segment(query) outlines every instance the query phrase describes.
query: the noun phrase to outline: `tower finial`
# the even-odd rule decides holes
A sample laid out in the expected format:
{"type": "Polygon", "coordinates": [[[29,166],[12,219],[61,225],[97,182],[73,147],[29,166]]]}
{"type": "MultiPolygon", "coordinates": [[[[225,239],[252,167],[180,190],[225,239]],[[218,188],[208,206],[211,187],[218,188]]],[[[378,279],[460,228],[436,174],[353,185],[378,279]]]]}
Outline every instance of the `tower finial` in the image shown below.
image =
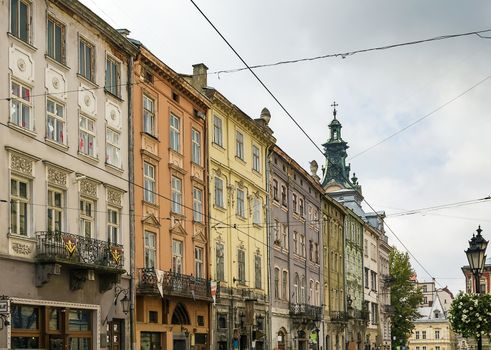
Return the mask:
{"type": "Polygon", "coordinates": [[[336,108],[338,105],[334,100],[333,104],[330,105],[333,107],[333,114],[335,120],[336,118],[337,112],[336,108]]]}

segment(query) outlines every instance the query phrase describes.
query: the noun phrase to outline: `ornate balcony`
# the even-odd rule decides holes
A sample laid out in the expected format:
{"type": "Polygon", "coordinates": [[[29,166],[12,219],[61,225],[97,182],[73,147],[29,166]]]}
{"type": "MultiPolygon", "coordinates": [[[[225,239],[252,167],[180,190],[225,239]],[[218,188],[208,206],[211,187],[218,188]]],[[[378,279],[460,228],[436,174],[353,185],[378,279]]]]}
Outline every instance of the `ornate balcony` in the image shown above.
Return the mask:
{"type": "Polygon", "coordinates": [[[86,280],[95,279],[95,274],[99,275],[99,288],[101,292],[105,291],[112,288],[113,284],[118,282],[120,275],[124,273],[124,253],[122,245],[116,244],[65,232],[38,231],[36,234],[36,258],[37,262],[36,271],[36,285],[41,286],[48,281],[51,275],[56,275],[61,273],[61,266],[64,265],[68,267],[70,278],[70,290],[77,290],[82,288],[86,280]]]}
{"type": "Polygon", "coordinates": [[[60,263],[97,270],[105,270],[109,272],[114,272],[123,273],[124,254],[122,245],[112,243],[69,233],[63,232],[38,231],[36,234],[37,242],[36,246],[37,252],[36,257],[38,261],[60,263]]]}
{"type": "MultiPolygon", "coordinates": [[[[138,277],[137,294],[155,295],[160,295],[160,288],[163,295],[184,297],[199,300],[211,301],[211,280],[195,277],[190,275],[186,275],[169,271],[160,271],[153,268],[142,268],[138,270],[138,277]]],[[[219,291],[217,289],[217,295],[219,295],[219,291]]]]}
{"type": "Polygon", "coordinates": [[[318,306],[315,306],[307,304],[302,304],[290,303],[290,315],[294,318],[301,318],[312,321],[317,321],[322,319],[322,307],[318,306]]]}
{"type": "Polygon", "coordinates": [[[343,311],[331,311],[330,314],[330,319],[332,323],[346,323],[348,319],[348,315],[347,312],[343,311]]]}

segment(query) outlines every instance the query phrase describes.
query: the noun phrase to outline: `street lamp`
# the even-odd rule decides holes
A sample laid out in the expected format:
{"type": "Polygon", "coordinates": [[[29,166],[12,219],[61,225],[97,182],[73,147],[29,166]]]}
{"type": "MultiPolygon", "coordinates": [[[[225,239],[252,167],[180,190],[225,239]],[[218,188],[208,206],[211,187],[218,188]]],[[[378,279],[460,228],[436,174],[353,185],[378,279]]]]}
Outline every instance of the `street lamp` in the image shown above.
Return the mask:
{"type": "MultiPolygon", "coordinates": [[[[475,281],[475,293],[480,295],[480,276],[484,268],[486,257],[485,253],[487,248],[488,243],[481,234],[482,230],[479,226],[476,231],[478,235],[473,235],[469,243],[469,248],[465,251],[469,264],[472,275],[473,274],[475,281]]],[[[482,350],[482,339],[480,333],[479,333],[477,341],[477,349],[482,350]]]]}

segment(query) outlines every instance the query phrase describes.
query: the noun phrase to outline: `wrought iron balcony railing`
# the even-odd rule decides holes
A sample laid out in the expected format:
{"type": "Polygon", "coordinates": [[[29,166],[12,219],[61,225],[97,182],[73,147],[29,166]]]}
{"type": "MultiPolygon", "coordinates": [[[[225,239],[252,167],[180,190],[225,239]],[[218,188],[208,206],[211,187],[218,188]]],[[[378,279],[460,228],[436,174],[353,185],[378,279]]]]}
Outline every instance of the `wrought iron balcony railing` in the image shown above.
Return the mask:
{"type": "Polygon", "coordinates": [[[37,253],[36,257],[39,261],[54,262],[76,265],[98,270],[119,270],[123,271],[124,261],[124,253],[122,245],[117,244],[64,232],[38,231],[36,235],[37,242],[36,247],[37,253]]]}
{"type": "MultiPolygon", "coordinates": [[[[160,294],[161,289],[163,295],[174,296],[178,296],[195,299],[210,301],[211,299],[211,280],[173,272],[171,271],[163,271],[152,268],[141,268],[138,272],[139,277],[137,291],[140,294],[160,294]]],[[[216,294],[219,295],[219,289],[216,294]]],[[[217,289],[220,287],[217,284],[217,289]]]]}
{"type": "Polygon", "coordinates": [[[313,320],[321,320],[322,316],[322,307],[305,304],[290,303],[290,315],[294,317],[298,317],[307,318],[313,320]]]}
{"type": "Polygon", "coordinates": [[[387,304],[385,305],[383,305],[383,309],[382,309],[384,313],[388,314],[392,314],[394,312],[394,308],[393,305],[387,304]]]}
{"type": "Polygon", "coordinates": [[[347,312],[343,311],[331,311],[330,314],[330,318],[331,322],[335,323],[346,322],[347,322],[348,318],[348,316],[347,312]]]}

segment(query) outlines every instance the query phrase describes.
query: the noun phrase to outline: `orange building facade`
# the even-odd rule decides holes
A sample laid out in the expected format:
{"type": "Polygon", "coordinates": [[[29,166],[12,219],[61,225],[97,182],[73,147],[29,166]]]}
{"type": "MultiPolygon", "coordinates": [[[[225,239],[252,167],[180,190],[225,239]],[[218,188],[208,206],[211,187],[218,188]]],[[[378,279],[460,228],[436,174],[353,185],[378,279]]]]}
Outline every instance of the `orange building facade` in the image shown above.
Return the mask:
{"type": "Polygon", "coordinates": [[[209,348],[209,311],[211,296],[208,266],[207,197],[206,135],[205,116],[209,106],[207,100],[190,85],[139,43],[139,54],[135,60],[133,105],[134,123],[133,135],[134,147],[135,215],[135,285],[136,289],[135,312],[136,349],[169,349],[180,350],[209,348]]]}

